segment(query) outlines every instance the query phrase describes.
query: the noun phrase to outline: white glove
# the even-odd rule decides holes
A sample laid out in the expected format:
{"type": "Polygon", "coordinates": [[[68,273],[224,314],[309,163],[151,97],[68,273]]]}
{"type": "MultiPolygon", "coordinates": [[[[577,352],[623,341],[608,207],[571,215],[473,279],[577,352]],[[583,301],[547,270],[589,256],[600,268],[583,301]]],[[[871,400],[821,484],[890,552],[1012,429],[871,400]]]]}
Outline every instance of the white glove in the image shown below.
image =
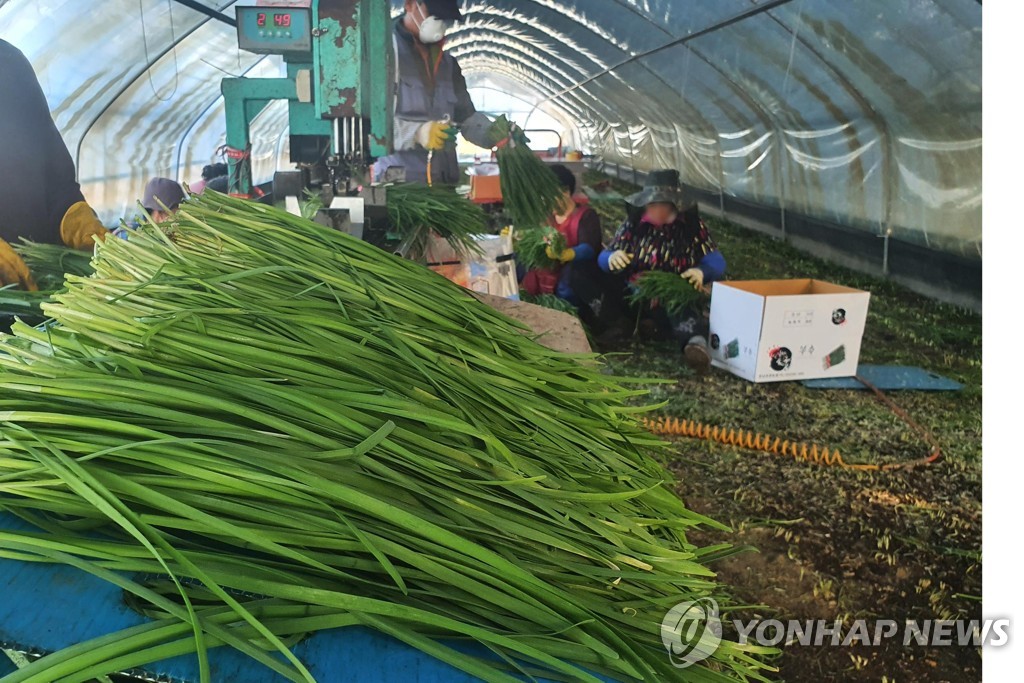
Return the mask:
{"type": "Polygon", "coordinates": [[[623,270],[629,266],[633,259],[633,255],[627,253],[623,250],[617,250],[610,256],[608,261],[610,269],[615,272],[623,270]]]}
{"type": "Polygon", "coordinates": [[[695,289],[702,289],[704,284],[704,274],[702,270],[698,268],[692,268],[682,273],[681,277],[690,281],[695,289]]]}

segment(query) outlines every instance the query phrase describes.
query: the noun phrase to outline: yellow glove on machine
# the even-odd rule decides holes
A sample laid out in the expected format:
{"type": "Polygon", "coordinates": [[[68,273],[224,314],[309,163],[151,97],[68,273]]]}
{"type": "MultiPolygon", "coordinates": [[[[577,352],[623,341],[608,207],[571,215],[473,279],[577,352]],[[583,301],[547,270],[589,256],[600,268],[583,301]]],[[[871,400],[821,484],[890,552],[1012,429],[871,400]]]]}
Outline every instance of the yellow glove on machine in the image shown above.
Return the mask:
{"type": "Polygon", "coordinates": [[[65,214],[60,227],[62,240],[66,245],[75,249],[86,250],[91,250],[94,245],[93,237],[98,236],[102,239],[108,234],[108,230],[103,226],[90,206],[83,200],[72,205],[65,214]]]}
{"type": "Polygon", "coordinates": [[[6,241],[0,238],[0,286],[17,285],[23,289],[36,292],[37,287],[26,265],[22,259],[6,241]]]}

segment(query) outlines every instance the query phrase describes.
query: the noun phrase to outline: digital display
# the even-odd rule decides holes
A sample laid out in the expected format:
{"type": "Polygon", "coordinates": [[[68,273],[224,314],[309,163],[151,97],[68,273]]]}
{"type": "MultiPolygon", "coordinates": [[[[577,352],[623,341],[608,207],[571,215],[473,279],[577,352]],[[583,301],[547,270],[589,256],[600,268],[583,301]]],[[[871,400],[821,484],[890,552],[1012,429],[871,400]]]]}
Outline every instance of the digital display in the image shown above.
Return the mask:
{"type": "MultiPolygon", "coordinates": [[[[236,9],[238,40],[240,49],[259,54],[295,55],[302,54],[310,56],[313,50],[312,20],[310,8],[286,8],[279,6],[243,6],[236,9]]],[[[7,0],[0,0],[1,5],[7,0]]]]}
{"type": "MultiPolygon", "coordinates": [[[[274,13],[272,19],[274,26],[284,28],[291,27],[292,18],[291,14],[285,13],[274,13]]],[[[257,13],[257,26],[262,28],[267,26],[268,18],[267,13],[257,13]]]]}

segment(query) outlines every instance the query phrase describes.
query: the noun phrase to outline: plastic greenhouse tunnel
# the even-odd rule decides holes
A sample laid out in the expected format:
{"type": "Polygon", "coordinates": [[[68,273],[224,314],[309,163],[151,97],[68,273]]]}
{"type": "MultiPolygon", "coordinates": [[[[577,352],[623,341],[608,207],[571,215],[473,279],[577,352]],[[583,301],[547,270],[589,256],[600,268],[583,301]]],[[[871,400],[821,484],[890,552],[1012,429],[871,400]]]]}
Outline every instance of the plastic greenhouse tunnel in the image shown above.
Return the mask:
{"type": "MultiPolygon", "coordinates": [[[[982,0],[965,0],[0,0],[0,517],[0,683],[96,681],[496,682],[977,681],[1012,640],[1012,610],[982,599],[982,0]]],[[[1002,382],[1011,383],[1013,320],[999,333],[1002,382]]],[[[1016,164],[987,173],[1012,205],[1016,164]]],[[[1018,421],[1009,402],[990,399],[1008,430],[1018,421]]],[[[1016,250],[999,246],[1000,273],[1013,274],[1016,250]]],[[[997,134],[1002,155],[1019,133],[1013,120],[997,134]]],[[[987,22],[1012,32],[1015,19],[990,12],[987,22]]],[[[1019,103],[989,107],[1012,119],[1019,103]]],[[[1014,60],[990,55],[991,74],[1014,60]]]]}

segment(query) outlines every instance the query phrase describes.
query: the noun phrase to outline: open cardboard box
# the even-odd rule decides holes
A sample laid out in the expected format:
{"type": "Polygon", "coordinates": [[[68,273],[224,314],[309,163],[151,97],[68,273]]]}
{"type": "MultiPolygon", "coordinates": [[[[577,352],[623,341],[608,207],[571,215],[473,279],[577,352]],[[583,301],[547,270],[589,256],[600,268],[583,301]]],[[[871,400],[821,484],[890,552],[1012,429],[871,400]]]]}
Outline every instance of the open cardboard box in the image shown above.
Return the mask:
{"type": "Polygon", "coordinates": [[[811,279],[792,280],[736,281],[718,282],[713,285],[710,320],[710,345],[713,364],[753,383],[852,376],[856,374],[870,298],[869,292],[811,279]]]}

